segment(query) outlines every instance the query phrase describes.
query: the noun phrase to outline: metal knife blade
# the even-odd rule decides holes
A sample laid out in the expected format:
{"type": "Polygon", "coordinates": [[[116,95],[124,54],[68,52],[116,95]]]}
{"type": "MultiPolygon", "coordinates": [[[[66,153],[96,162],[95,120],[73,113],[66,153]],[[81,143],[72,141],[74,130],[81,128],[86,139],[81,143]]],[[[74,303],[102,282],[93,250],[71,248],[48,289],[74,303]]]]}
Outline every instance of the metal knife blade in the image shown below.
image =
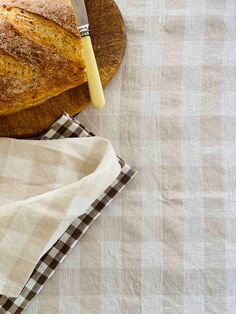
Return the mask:
{"type": "Polygon", "coordinates": [[[71,3],[78,22],[78,26],[81,33],[81,36],[84,36],[89,34],[89,23],[86,6],[84,0],[71,0],[71,3]]]}

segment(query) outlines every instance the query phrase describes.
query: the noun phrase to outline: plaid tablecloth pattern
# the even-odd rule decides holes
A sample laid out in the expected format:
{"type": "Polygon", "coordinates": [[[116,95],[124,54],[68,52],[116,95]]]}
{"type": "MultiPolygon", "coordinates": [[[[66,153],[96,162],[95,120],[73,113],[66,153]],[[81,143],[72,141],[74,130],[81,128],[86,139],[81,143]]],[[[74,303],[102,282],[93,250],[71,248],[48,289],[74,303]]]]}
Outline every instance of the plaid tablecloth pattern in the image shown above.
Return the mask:
{"type": "MultiPolygon", "coordinates": [[[[101,196],[92,204],[88,210],[88,214],[83,214],[74,221],[62,236],[50,250],[41,258],[32,275],[20,294],[17,298],[8,298],[4,296],[0,296],[0,313],[21,313],[23,310],[34,297],[43,287],[45,283],[52,275],[55,271],[57,267],[64,259],[70,251],[77,243],[83,234],[87,231],[90,226],[101,213],[102,211],[123,188],[135,174],[135,171],[128,166],[123,160],[119,159],[120,164],[122,168],[120,174],[113,184],[107,188],[101,196]]],[[[43,140],[78,137],[86,137],[93,136],[95,135],[77,121],[66,114],[64,114],[41,139],[43,140]]]]}
{"type": "Polygon", "coordinates": [[[80,116],[80,121],[98,134],[110,140],[118,153],[138,170],[139,174],[126,191],[120,194],[103,217],[94,223],[95,232],[88,232],[42,292],[27,309],[27,314],[183,314],[232,314],[236,312],[236,116],[236,0],[116,0],[123,14],[127,29],[128,44],[125,58],[120,70],[106,90],[107,107],[100,112],[88,107],[80,116]]]}

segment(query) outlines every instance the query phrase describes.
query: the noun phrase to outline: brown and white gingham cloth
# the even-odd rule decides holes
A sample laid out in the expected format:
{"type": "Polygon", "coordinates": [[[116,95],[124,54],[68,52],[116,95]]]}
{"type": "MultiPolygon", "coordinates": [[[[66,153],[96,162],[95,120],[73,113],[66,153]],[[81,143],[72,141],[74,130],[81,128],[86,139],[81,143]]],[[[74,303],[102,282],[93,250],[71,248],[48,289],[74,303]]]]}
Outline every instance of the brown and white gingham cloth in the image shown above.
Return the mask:
{"type": "MultiPolygon", "coordinates": [[[[134,170],[133,170],[121,160],[118,158],[119,163],[121,167],[121,172],[117,178],[92,204],[86,214],[81,215],[74,221],[60,238],[39,261],[33,273],[18,297],[16,298],[8,298],[4,296],[0,296],[0,313],[20,313],[41,289],[46,281],[54,272],[58,264],[62,262],[62,261],[71,249],[78,241],[92,223],[100,214],[104,207],[108,205],[117,193],[119,193],[128,182],[135,174],[134,170]]],[[[77,121],[65,114],[61,117],[41,139],[43,140],[79,137],[90,137],[94,135],[77,121]]]]}

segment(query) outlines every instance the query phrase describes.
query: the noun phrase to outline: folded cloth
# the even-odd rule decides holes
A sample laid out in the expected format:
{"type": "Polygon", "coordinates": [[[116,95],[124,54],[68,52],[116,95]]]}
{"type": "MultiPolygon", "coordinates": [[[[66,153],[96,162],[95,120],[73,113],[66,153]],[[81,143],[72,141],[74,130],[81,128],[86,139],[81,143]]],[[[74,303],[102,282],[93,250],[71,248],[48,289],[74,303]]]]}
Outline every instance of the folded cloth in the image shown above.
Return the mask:
{"type": "Polygon", "coordinates": [[[120,174],[121,168],[113,148],[107,140],[99,137],[87,137],[85,138],[75,138],[52,140],[30,140],[0,139],[0,294],[10,297],[16,297],[23,288],[41,257],[48,251],[77,217],[87,212],[90,206],[120,174]]]}

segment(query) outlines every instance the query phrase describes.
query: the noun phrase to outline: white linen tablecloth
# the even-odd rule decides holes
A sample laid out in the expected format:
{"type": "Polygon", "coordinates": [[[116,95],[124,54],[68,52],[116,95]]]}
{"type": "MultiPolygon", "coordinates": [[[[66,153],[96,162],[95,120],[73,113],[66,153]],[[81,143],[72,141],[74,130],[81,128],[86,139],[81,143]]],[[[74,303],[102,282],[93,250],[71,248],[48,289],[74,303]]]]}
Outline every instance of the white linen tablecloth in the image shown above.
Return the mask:
{"type": "Polygon", "coordinates": [[[38,296],[30,305],[25,314],[140,314],[204,314],[209,313],[220,314],[236,312],[236,92],[236,1],[229,0],[117,0],[127,25],[128,46],[124,62],[119,72],[106,90],[107,106],[102,112],[87,108],[80,116],[80,120],[97,134],[109,139],[115,147],[116,152],[140,172],[129,188],[116,199],[79,244],[38,296]]]}

